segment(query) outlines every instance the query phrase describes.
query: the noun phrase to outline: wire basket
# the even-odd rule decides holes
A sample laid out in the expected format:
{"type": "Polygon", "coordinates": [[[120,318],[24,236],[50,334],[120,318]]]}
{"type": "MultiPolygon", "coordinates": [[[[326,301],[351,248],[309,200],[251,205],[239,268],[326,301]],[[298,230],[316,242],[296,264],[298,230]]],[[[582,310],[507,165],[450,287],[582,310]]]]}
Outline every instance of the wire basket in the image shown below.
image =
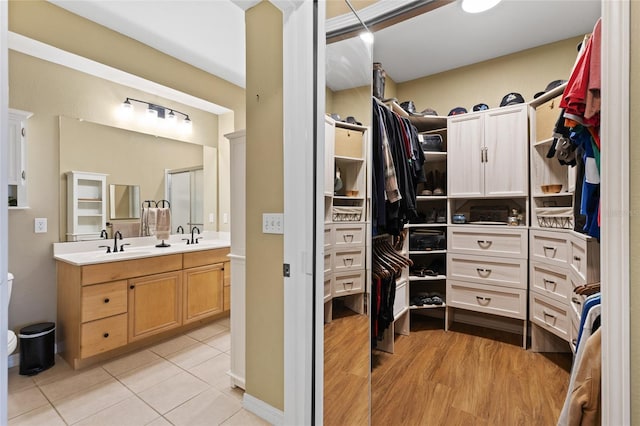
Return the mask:
{"type": "Polygon", "coordinates": [[[551,228],[573,229],[573,211],[572,207],[545,207],[543,208],[536,208],[536,214],[539,227],[551,228]]]}
{"type": "Polygon", "coordinates": [[[336,222],[356,222],[361,220],[362,216],[363,207],[357,206],[334,206],[332,211],[333,221],[336,222]]]}

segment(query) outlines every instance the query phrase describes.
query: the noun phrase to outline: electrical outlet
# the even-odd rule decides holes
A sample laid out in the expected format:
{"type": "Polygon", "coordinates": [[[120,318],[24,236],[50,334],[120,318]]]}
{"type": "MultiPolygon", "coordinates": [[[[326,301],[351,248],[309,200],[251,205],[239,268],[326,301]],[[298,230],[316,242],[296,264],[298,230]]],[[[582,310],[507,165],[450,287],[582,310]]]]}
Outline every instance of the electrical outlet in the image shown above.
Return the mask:
{"type": "Polygon", "coordinates": [[[209,213],[209,223],[213,223],[215,222],[214,217],[215,219],[214,214],[215,213],[209,213]]]}
{"type": "Polygon", "coordinates": [[[223,223],[226,224],[228,223],[228,215],[227,213],[223,213],[223,223]]]}
{"type": "Polygon", "coordinates": [[[35,218],[34,232],[37,233],[46,233],[47,231],[47,218],[35,218]]]}
{"type": "Polygon", "coordinates": [[[263,233],[278,234],[283,234],[283,213],[263,213],[263,233]]]}

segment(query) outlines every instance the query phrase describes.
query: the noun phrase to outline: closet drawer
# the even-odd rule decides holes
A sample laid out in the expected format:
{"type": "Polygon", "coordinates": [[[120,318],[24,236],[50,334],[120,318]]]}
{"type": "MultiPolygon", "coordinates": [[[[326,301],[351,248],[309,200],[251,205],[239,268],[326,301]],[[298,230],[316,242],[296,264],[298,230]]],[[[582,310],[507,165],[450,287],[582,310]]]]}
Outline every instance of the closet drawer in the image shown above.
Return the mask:
{"type": "Polygon", "coordinates": [[[326,249],[332,246],[334,242],[334,229],[332,225],[325,225],[324,232],[324,248],[326,249]]]}
{"type": "Polygon", "coordinates": [[[447,280],[446,304],[453,307],[513,318],[526,320],[526,308],[527,292],[523,289],[515,289],[451,280],[447,280]]]}
{"type": "Polygon", "coordinates": [[[361,270],[348,273],[334,274],[334,277],[332,289],[332,297],[338,297],[353,294],[358,294],[364,292],[364,287],[365,277],[364,270],[361,270]]]}
{"type": "Polygon", "coordinates": [[[365,233],[365,224],[334,224],[334,245],[337,247],[343,247],[347,245],[356,246],[364,245],[366,236],[365,233]]]}
{"type": "Polygon", "coordinates": [[[470,281],[485,284],[516,288],[527,289],[527,261],[524,259],[502,258],[498,257],[465,255],[454,253],[447,253],[447,265],[448,277],[457,280],[470,281]]]}
{"type": "Polygon", "coordinates": [[[324,273],[325,275],[332,272],[333,258],[334,254],[332,250],[326,250],[324,256],[324,273]]]}
{"type": "Polygon", "coordinates": [[[567,273],[566,269],[554,266],[536,262],[531,262],[530,269],[530,285],[531,289],[566,304],[569,302],[573,290],[572,285],[567,273]]]}
{"type": "Polygon", "coordinates": [[[569,234],[564,232],[554,232],[548,231],[532,230],[530,238],[530,260],[533,260],[545,263],[565,267],[568,263],[569,253],[568,240],[569,234]]]}
{"type": "Polygon", "coordinates": [[[393,310],[394,318],[395,319],[406,310],[409,306],[409,286],[407,281],[396,282],[396,293],[393,310]]]}
{"type": "Polygon", "coordinates": [[[572,270],[576,272],[581,277],[585,284],[587,284],[600,281],[600,267],[599,244],[595,239],[584,240],[578,236],[571,236],[570,245],[569,261],[572,270]]]}
{"type": "Polygon", "coordinates": [[[512,230],[504,229],[488,230],[486,228],[471,228],[467,226],[462,226],[458,227],[449,227],[447,240],[448,244],[448,251],[453,251],[457,253],[470,254],[485,254],[493,256],[497,256],[517,258],[527,258],[527,233],[526,229],[518,229],[512,230]]]}
{"type": "Polygon", "coordinates": [[[569,274],[569,279],[571,287],[571,293],[570,298],[572,310],[574,315],[579,319],[582,314],[582,310],[587,296],[578,294],[574,292],[574,289],[582,285],[583,285],[583,280],[575,272],[571,271],[569,274]]]}
{"type": "Polygon", "coordinates": [[[330,301],[331,299],[332,290],[333,282],[333,275],[331,274],[325,274],[324,281],[324,302],[330,301]]]}
{"type": "Polygon", "coordinates": [[[86,358],[104,352],[108,351],[127,344],[127,313],[82,324],[81,329],[81,345],[80,352],[81,358],[86,358]]]}
{"type": "Polygon", "coordinates": [[[535,292],[530,292],[530,321],[568,342],[570,341],[571,316],[567,305],[559,302],[553,299],[535,292]]]}
{"type": "Polygon", "coordinates": [[[116,281],[116,282],[87,286],[82,287],[82,300],[81,304],[82,308],[81,322],[87,322],[127,312],[127,280],[116,281]]]}
{"type": "Polygon", "coordinates": [[[333,260],[333,268],[334,272],[340,272],[348,270],[364,269],[365,249],[363,246],[359,247],[335,249],[333,260]]]}

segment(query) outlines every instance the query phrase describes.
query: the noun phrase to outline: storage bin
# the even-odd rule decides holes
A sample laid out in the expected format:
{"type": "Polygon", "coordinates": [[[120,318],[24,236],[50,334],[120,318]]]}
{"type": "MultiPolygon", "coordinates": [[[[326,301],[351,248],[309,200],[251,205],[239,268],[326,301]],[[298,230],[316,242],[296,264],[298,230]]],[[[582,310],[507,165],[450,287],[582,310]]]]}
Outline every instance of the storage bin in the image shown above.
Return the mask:
{"type": "Polygon", "coordinates": [[[51,322],[47,322],[30,325],[19,330],[20,351],[19,356],[20,360],[19,369],[19,374],[31,376],[39,373],[51,367],[55,364],[54,355],[55,333],[55,323],[51,322]]]}
{"type": "Polygon", "coordinates": [[[343,206],[333,206],[333,222],[348,222],[352,221],[356,222],[361,220],[363,208],[356,206],[351,207],[343,206]]]}
{"type": "Polygon", "coordinates": [[[335,155],[337,156],[355,158],[363,158],[363,132],[355,130],[336,127],[335,132],[335,155]]]}

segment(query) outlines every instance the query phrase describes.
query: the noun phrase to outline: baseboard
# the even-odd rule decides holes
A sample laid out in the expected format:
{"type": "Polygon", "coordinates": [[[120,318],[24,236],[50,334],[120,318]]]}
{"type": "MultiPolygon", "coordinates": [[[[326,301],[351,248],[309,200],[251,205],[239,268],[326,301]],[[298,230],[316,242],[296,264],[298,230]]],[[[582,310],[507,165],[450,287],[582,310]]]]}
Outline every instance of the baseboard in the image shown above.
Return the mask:
{"type": "Polygon", "coordinates": [[[258,416],[273,425],[284,425],[284,415],[283,411],[279,410],[257,398],[245,393],[243,399],[243,407],[247,410],[258,416]]]}

